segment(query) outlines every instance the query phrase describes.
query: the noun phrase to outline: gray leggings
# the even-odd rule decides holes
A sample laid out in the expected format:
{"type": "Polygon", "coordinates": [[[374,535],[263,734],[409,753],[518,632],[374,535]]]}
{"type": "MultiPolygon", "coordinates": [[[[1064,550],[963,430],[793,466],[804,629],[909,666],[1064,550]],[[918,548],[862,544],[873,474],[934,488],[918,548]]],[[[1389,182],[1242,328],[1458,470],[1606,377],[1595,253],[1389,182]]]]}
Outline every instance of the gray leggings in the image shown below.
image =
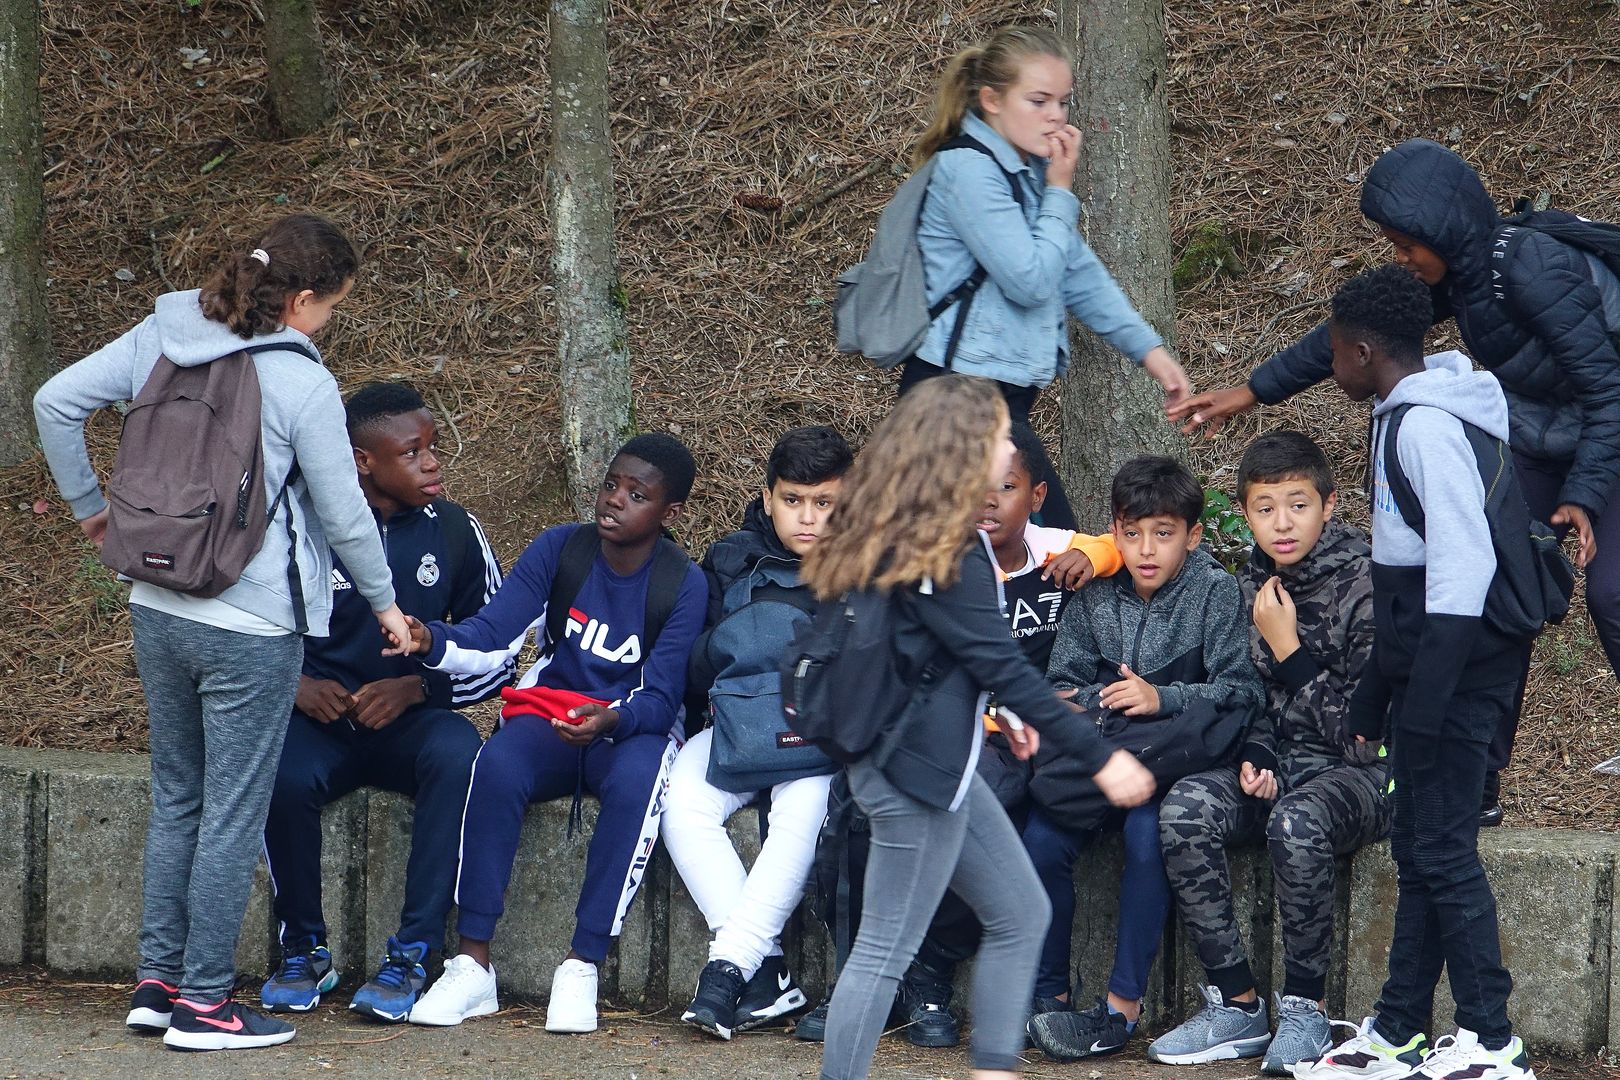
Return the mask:
{"type": "Polygon", "coordinates": [[[967,903],[984,928],[973,980],[972,1060],[974,1069],[1018,1070],[1037,959],[1050,917],[1050,905],[1016,832],[990,788],[975,774],[963,805],[954,813],[926,806],[897,791],[874,766],[860,762],[848,767],[850,790],[872,825],[859,932],[831,999],[821,1077],[825,1080],[855,1080],[866,1076],[893,1003],[899,979],[911,962],[948,887],[967,903]]]}
{"type": "Polygon", "coordinates": [[[263,637],[228,631],[139,606],[131,606],[136,659],[149,711],[153,805],[145,851],[139,979],[156,978],[179,986],[184,997],[211,1003],[231,993],[235,982],[235,953],[254,871],[263,846],[262,835],[301,668],[303,641],[297,634],[263,637]]]}

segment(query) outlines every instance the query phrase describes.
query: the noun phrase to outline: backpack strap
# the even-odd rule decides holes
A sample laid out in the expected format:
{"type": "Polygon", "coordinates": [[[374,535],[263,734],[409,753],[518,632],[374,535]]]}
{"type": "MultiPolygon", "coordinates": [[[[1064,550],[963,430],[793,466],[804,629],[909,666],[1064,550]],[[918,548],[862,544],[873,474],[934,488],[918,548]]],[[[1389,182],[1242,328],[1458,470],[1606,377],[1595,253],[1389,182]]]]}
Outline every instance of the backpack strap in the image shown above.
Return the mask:
{"type": "Polygon", "coordinates": [[[284,341],[275,343],[244,346],[240,351],[251,355],[274,351],[287,351],[297,353],[318,364],[322,362],[317,354],[309,348],[295,341],[284,341]]]}
{"type": "Polygon", "coordinates": [[[659,539],[651,557],[652,565],[648,581],[644,619],[645,655],[650,655],[659,634],[673,611],[686,576],[692,565],[691,559],[681,547],[665,535],[659,539]]]}
{"type": "MultiPolygon", "coordinates": [[[[942,367],[948,372],[952,369],[955,354],[961,338],[972,299],[987,277],[987,269],[981,265],[976,265],[968,277],[959,285],[945,294],[929,308],[929,321],[933,321],[954,304],[960,303],[945,350],[942,367]]],[[[964,133],[960,133],[940,146],[936,152],[962,148],[972,149],[990,158],[1000,170],[1001,167],[992,150],[976,139],[964,133]]],[[[1013,199],[1022,211],[1025,207],[1025,194],[1017,174],[1001,169],[1008,182],[1013,199]]]]}
{"type": "Polygon", "coordinates": [[[1404,523],[1422,539],[1425,535],[1426,516],[1423,507],[1401,465],[1398,456],[1398,433],[1403,419],[1413,405],[1399,405],[1391,412],[1384,431],[1383,448],[1385,475],[1391,496],[1404,523]]]}
{"type": "Polygon", "coordinates": [[[564,636],[568,611],[588,575],[600,550],[600,539],[594,526],[584,525],[574,529],[565,540],[553,578],[547,601],[545,628],[546,653],[551,654],[564,636]]]}

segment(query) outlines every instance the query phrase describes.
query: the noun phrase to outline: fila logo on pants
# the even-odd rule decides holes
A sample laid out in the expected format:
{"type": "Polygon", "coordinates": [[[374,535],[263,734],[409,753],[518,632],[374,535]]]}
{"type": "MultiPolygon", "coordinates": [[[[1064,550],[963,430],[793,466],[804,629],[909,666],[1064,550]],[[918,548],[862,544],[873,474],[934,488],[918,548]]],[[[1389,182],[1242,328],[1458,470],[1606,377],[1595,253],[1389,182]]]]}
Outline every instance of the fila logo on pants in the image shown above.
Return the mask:
{"type": "Polygon", "coordinates": [[[607,624],[587,616],[576,608],[570,608],[564,634],[565,641],[579,633],[583,635],[579,648],[607,661],[629,665],[639,663],[642,657],[638,635],[631,634],[616,648],[610,649],[605,645],[610,628],[607,624]]]}

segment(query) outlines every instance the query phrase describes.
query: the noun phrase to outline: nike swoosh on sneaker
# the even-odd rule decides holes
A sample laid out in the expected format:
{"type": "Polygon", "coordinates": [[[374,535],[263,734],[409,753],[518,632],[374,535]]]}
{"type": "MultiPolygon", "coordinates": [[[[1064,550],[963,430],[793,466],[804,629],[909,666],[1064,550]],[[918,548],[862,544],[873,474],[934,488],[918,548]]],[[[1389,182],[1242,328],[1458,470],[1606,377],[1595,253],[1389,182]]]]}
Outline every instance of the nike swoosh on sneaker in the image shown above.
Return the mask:
{"type": "Polygon", "coordinates": [[[785,992],[792,984],[791,976],[787,973],[783,972],[776,977],[778,989],[785,992]]]}
{"type": "Polygon", "coordinates": [[[220,1030],[233,1033],[241,1030],[244,1026],[242,1018],[238,1015],[233,1017],[229,1022],[223,1021],[198,1014],[195,1019],[220,1030]]]}

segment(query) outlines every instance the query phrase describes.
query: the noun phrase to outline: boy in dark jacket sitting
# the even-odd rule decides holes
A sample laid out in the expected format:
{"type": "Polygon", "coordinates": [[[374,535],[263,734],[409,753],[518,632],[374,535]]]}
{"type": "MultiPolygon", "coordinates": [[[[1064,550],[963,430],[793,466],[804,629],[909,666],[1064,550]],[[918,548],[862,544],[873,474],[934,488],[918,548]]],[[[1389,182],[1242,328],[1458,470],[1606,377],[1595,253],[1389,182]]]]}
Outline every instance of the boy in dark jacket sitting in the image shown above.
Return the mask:
{"type": "Polygon", "coordinates": [[[702,563],[709,582],[709,626],[692,648],[687,692],[701,698],[700,713],[712,723],[689,739],[673,765],[662,833],[671,858],[714,936],[692,1000],[681,1019],[721,1038],[784,1019],[809,1004],[784,963],[779,934],[804,893],[835,767],[822,753],[793,740],[781,713],[778,666],[798,627],[809,618],[814,602],[798,578],[799,564],[825,528],[854,455],[844,438],[828,426],[792,429],[777,442],[767,462],[764,492],[747,506],[743,528],[712,544],[702,563]],[[769,805],[768,828],[752,870],[745,868],[725,829],[729,816],[762,797],[769,805]],[[738,775],[727,751],[730,746],[757,746],[750,734],[780,754],[781,762],[755,760],[750,774],[738,775]]]}
{"type": "MultiPolygon", "coordinates": [[[[1128,573],[1087,583],[1064,611],[1047,676],[1057,687],[1076,691],[1074,701],[1119,726],[1170,724],[1174,718],[1202,729],[1221,723],[1242,728],[1261,703],[1261,686],[1247,647],[1246,620],[1237,581],[1200,547],[1203,491],[1183,465],[1164,457],[1139,457],[1124,464],[1112,482],[1113,533],[1128,573]]],[[[1151,963],[1158,950],[1171,898],[1160,856],[1157,799],[1124,813],[1125,862],[1115,963],[1106,998],[1081,1013],[1070,1004],[1070,944],[1075,906],[1073,864],[1081,849],[1096,836],[1107,817],[1077,814],[1077,803],[1090,788],[1070,760],[1044,752],[1038,756],[1030,790],[1034,806],[1022,836],[1054,909],[1037,975],[1030,1036],[1050,1056],[1062,1061],[1120,1050],[1137,1027],[1151,963]]]]}
{"type": "Polygon", "coordinates": [[[1266,705],[1240,753],[1239,763],[1187,777],[1173,785],[1159,812],[1163,857],[1182,920],[1208,978],[1205,1009],[1149,1046],[1150,1060],[1184,1066],[1265,1053],[1263,1072],[1285,1076],[1296,1062],[1315,1060],[1331,1046],[1329,1021],[1323,1010],[1333,925],[1335,859],[1388,835],[1387,770],[1376,751],[1344,734],[1349,702],[1372,654],[1373,624],[1370,547],[1363,533],[1332,518],[1338,492],[1322,449],[1300,432],[1282,431],[1261,436],[1246,450],[1239,467],[1236,495],[1254,534],[1255,545],[1239,577],[1252,618],[1250,649],[1265,685],[1266,705]],[[1273,1039],[1238,929],[1226,852],[1231,846],[1263,842],[1269,847],[1284,941],[1285,977],[1277,1003],[1277,1034],[1273,1039]]]}

